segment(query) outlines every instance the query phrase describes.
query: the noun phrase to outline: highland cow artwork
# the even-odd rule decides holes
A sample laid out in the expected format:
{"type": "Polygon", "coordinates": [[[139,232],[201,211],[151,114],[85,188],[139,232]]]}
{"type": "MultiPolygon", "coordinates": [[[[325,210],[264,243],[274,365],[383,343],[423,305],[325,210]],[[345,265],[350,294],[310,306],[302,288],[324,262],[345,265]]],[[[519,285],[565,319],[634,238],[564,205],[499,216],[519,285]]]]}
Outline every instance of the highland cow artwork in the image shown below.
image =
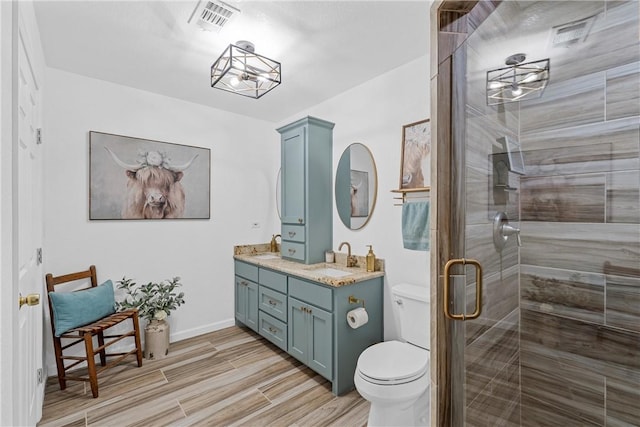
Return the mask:
{"type": "Polygon", "coordinates": [[[201,148],[91,131],[89,135],[90,145],[90,191],[89,216],[90,220],[135,219],[157,220],[162,219],[210,219],[210,149],[201,148]]]}
{"type": "Polygon", "coordinates": [[[416,190],[421,190],[428,189],[430,185],[430,168],[431,136],[429,119],[420,121],[403,126],[403,134],[401,164],[400,189],[416,190]]]}

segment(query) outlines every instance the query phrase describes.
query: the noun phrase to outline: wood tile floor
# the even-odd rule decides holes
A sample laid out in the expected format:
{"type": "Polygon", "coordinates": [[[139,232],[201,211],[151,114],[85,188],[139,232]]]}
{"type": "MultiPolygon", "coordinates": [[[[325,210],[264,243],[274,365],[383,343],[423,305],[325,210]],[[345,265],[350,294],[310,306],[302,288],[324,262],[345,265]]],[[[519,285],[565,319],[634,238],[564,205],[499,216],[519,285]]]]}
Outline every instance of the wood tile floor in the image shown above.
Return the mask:
{"type": "Polygon", "coordinates": [[[69,381],[66,391],[59,390],[57,377],[49,378],[46,386],[43,414],[39,427],[67,426],[71,427],[90,426],[345,426],[366,426],[369,404],[355,390],[341,397],[334,396],[328,381],[258,335],[236,326],[172,344],[170,354],[164,359],[152,361],[144,359],[142,367],[138,368],[135,359],[103,373],[99,380],[99,398],[93,399],[87,383],[69,381]]]}

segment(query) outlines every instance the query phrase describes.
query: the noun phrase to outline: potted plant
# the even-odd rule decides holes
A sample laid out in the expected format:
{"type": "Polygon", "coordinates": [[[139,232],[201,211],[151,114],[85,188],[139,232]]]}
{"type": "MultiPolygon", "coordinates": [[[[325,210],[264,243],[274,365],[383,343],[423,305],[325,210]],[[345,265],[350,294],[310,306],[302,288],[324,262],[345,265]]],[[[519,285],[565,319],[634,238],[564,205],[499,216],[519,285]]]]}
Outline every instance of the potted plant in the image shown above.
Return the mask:
{"type": "Polygon", "coordinates": [[[176,309],[184,303],[184,292],[177,293],[176,289],[182,286],[179,277],[157,283],[151,282],[139,286],[132,279],[124,278],[117,282],[117,288],[123,290],[125,294],[124,300],[116,303],[117,310],[137,308],[139,312],[139,316],[148,322],[145,328],[145,357],[149,359],[159,359],[164,357],[168,354],[170,329],[165,319],[176,309]]]}

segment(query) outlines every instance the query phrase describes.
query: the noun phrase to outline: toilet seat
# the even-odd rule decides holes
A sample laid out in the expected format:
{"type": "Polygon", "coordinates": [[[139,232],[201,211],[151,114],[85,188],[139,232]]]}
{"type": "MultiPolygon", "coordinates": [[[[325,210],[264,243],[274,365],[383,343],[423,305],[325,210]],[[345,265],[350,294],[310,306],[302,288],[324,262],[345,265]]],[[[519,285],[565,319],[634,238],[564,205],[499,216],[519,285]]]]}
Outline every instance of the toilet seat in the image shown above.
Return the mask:
{"type": "Polygon", "coordinates": [[[376,384],[383,385],[392,385],[408,383],[422,377],[426,373],[429,366],[429,351],[425,349],[406,343],[398,341],[387,341],[372,346],[366,349],[360,356],[357,363],[357,371],[363,380],[376,384]]]}

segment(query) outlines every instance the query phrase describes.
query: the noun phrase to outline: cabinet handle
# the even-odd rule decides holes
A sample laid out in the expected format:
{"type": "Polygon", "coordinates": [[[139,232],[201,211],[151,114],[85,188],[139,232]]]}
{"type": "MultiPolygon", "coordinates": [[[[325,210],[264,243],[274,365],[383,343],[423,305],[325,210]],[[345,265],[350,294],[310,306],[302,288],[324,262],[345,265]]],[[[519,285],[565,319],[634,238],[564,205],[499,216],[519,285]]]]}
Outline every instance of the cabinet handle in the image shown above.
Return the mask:
{"type": "Polygon", "coordinates": [[[277,330],[271,327],[268,328],[269,332],[272,332],[270,333],[274,334],[278,331],[277,330]]]}
{"type": "Polygon", "coordinates": [[[290,238],[294,237],[296,234],[296,232],[289,231],[288,234],[290,238]]]}
{"type": "Polygon", "coordinates": [[[277,304],[275,301],[271,300],[269,300],[268,303],[269,304],[273,306],[276,306],[277,304]]]}
{"type": "Polygon", "coordinates": [[[240,284],[244,286],[248,286],[248,282],[244,281],[241,281],[240,284]]]}
{"type": "Polygon", "coordinates": [[[295,254],[296,250],[294,249],[289,248],[288,251],[289,254],[295,254]]]}
{"type": "Polygon", "coordinates": [[[302,218],[298,218],[298,221],[301,225],[303,223],[303,219],[302,218]]]}

